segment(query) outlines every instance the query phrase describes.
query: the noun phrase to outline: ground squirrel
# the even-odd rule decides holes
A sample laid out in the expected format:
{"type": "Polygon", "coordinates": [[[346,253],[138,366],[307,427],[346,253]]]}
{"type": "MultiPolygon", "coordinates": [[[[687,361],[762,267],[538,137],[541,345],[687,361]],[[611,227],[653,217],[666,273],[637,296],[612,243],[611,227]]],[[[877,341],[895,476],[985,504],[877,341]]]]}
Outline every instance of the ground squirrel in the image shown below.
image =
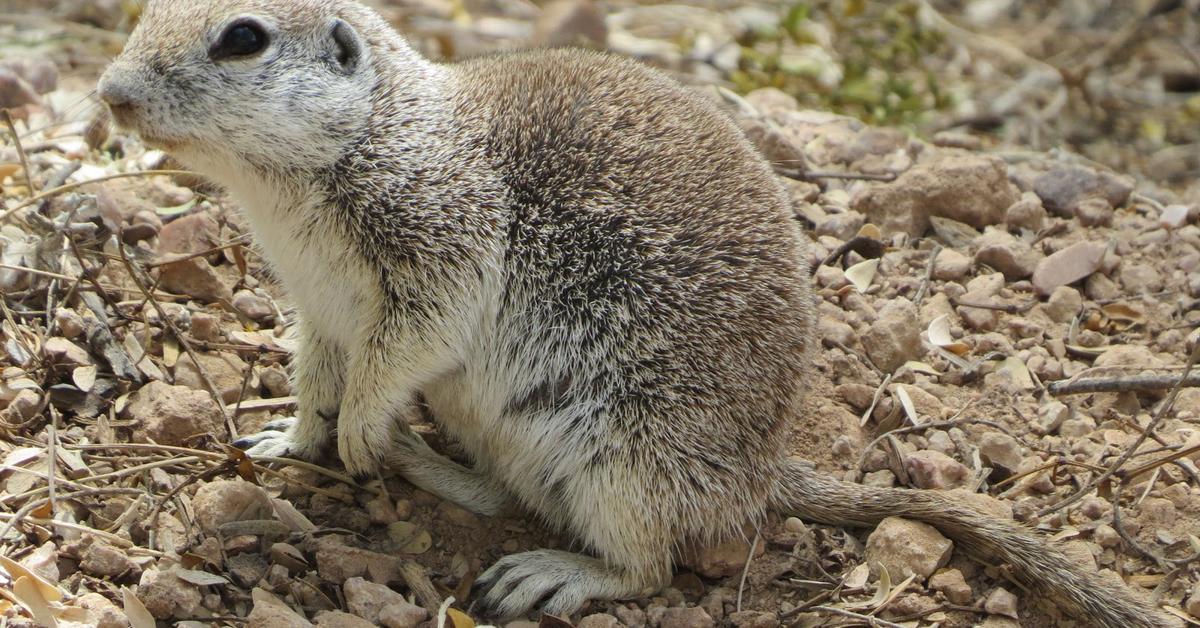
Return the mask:
{"type": "Polygon", "coordinates": [[[443,66],[420,57],[374,12],[350,0],[151,0],[125,50],[104,74],[98,90],[119,123],[230,190],[302,316],[294,372],[299,416],[244,441],[251,453],[317,458],[335,433],[340,460],[355,474],[390,466],[424,489],[486,515],[515,503],[575,537],[591,555],[543,550],[507,556],[479,577],[478,603],[494,614],[514,617],[538,605],[552,613],[571,613],[589,599],[641,596],[669,582],[675,551],[688,544],[725,540],[773,509],[830,524],[871,525],[892,514],[929,522],[970,551],[1010,563],[1023,579],[1077,615],[1106,626],[1160,626],[1169,624],[1119,584],[1083,571],[1061,552],[1020,526],[976,511],[938,492],[874,488],[836,481],[787,456],[787,425],[800,411],[811,354],[817,347],[804,243],[783,187],[733,123],[706,100],[641,64],[598,53],[563,50],[512,53],[443,66]],[[460,443],[473,463],[468,469],[435,453],[397,417],[420,392],[441,428],[460,443]]]}

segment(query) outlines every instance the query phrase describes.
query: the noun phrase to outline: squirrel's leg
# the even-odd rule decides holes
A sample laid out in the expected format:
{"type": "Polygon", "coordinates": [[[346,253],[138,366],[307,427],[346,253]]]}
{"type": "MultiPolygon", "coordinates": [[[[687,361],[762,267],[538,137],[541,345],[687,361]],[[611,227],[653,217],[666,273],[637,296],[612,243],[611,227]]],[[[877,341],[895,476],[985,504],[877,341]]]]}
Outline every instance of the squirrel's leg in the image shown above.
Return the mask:
{"type": "Polygon", "coordinates": [[[259,433],[246,436],[234,442],[235,446],[245,449],[252,456],[295,457],[310,460],[316,460],[328,445],[332,428],[330,420],[337,416],[344,383],[345,358],[343,353],[334,343],[320,335],[313,327],[302,320],[300,324],[299,344],[293,363],[292,381],[297,393],[298,407],[296,416],[270,422],[259,433]]]}
{"type": "Polygon", "coordinates": [[[506,556],[487,569],[476,582],[472,596],[481,614],[506,619],[525,614],[540,602],[545,613],[568,616],[590,599],[616,599],[647,596],[667,585],[671,576],[673,544],[669,527],[662,524],[649,493],[639,501],[622,492],[632,490],[607,473],[585,473],[577,474],[570,490],[585,494],[573,502],[562,504],[566,527],[586,546],[599,551],[599,557],[556,550],[536,550],[506,556]]]}
{"type": "Polygon", "coordinates": [[[419,436],[415,439],[400,439],[388,461],[390,467],[397,470],[410,482],[420,488],[479,514],[491,516],[501,514],[510,503],[509,495],[499,483],[480,471],[462,466],[433,450],[419,436]]]}
{"type": "MultiPolygon", "coordinates": [[[[616,599],[646,596],[662,588],[669,580],[669,573],[651,576],[633,568],[590,556],[557,550],[536,550],[506,556],[491,567],[476,582],[474,591],[477,601],[474,609],[483,616],[491,616],[506,619],[524,615],[542,600],[541,611],[552,615],[567,616],[576,611],[589,599],[616,599]]],[[[638,563],[650,557],[638,557],[638,563]]]]}

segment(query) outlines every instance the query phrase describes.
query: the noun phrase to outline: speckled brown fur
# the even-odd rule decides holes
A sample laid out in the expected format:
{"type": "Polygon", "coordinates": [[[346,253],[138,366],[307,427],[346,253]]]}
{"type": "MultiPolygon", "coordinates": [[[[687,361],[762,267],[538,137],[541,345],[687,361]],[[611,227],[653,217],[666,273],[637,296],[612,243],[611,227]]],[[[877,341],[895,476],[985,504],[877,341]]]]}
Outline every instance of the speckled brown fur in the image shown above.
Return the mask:
{"type": "Polygon", "coordinates": [[[480,577],[479,607],[509,617],[540,603],[549,612],[570,613],[587,599],[640,596],[668,582],[673,554],[685,545],[729,539],[772,507],[828,523],[868,525],[892,514],[931,522],[967,548],[1007,562],[1056,601],[1104,626],[1165,626],[1127,592],[1083,571],[1016,524],[994,520],[932,492],[876,489],[837,482],[786,458],[787,428],[803,409],[804,384],[814,342],[813,307],[802,243],[784,188],[734,125],[706,101],[638,63],[597,53],[564,50],[515,53],[444,66],[420,58],[375,14],[351,1],[221,0],[209,3],[153,0],[127,49],[106,74],[99,90],[121,122],[228,187],[241,204],[267,257],[300,307],[301,347],[294,361],[300,415],[244,442],[252,453],[316,457],[332,438],[323,416],[336,416],[338,453],[351,472],[369,472],[386,462],[419,486],[485,514],[515,503],[579,540],[593,556],[543,550],[505,557],[480,577]],[[475,464],[466,469],[433,452],[396,417],[419,391],[442,428],[460,442],[475,464]],[[271,45],[255,56],[215,61],[205,56],[214,39],[234,19],[253,19],[271,33],[271,45]]]}

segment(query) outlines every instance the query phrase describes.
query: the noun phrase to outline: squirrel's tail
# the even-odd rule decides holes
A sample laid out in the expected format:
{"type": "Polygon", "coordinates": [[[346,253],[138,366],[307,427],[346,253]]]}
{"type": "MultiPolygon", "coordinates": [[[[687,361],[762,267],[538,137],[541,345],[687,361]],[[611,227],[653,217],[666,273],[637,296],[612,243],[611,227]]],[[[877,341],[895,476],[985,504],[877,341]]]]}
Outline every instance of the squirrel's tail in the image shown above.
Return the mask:
{"type": "Polygon", "coordinates": [[[1107,628],[1161,628],[1175,624],[1134,596],[1128,588],[1083,569],[1052,544],[1018,523],[989,516],[937,491],[871,487],[837,480],[818,471],[808,462],[794,459],[788,461],[775,493],[773,507],[784,514],[831,525],[873,526],[888,516],[897,516],[926,523],[936,528],[972,556],[1011,565],[1020,580],[1064,608],[1069,614],[1107,628]]]}

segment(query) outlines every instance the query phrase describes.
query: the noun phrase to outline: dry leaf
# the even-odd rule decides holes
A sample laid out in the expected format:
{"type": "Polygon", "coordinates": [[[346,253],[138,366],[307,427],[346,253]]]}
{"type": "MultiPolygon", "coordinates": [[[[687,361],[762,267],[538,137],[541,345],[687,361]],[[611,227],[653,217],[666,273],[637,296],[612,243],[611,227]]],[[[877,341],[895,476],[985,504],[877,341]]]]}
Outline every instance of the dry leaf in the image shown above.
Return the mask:
{"type": "Polygon", "coordinates": [[[883,563],[878,563],[879,575],[875,593],[871,599],[867,601],[848,604],[844,607],[850,610],[859,610],[863,609],[876,608],[886,601],[891,590],[891,579],[886,567],[883,563]]]}
{"type": "Polygon", "coordinates": [[[292,504],[286,500],[273,498],[272,501],[276,517],[293,531],[302,532],[306,532],[315,530],[316,526],[292,504]]]}
{"type": "Polygon", "coordinates": [[[855,237],[865,237],[877,240],[882,240],[882,233],[879,227],[871,223],[865,223],[857,233],[855,237]]]}
{"type": "Polygon", "coordinates": [[[410,522],[402,521],[389,524],[388,529],[389,536],[397,545],[402,553],[413,554],[421,554],[429,550],[432,545],[432,538],[429,532],[410,522]]]}
{"type": "Polygon", "coordinates": [[[927,330],[928,337],[931,344],[935,346],[943,348],[957,355],[964,355],[970,351],[970,348],[964,343],[960,341],[955,341],[951,335],[949,317],[948,315],[942,315],[935,318],[930,324],[927,330]]]}
{"type": "Polygon", "coordinates": [[[142,602],[130,588],[126,587],[122,587],[123,601],[123,609],[130,622],[131,628],[155,628],[156,624],[154,617],[146,608],[142,602]]]}
{"type": "Polygon", "coordinates": [[[74,369],[72,373],[72,380],[78,389],[84,392],[89,392],[94,385],[97,374],[97,368],[94,364],[87,366],[81,366],[74,369]]]}
{"type": "Polygon", "coordinates": [[[46,580],[36,573],[31,571],[21,564],[3,555],[0,555],[0,564],[14,580],[24,577],[30,578],[39,591],[40,597],[49,602],[57,602],[62,600],[64,596],[63,592],[54,584],[46,580]]]}
{"type": "Polygon", "coordinates": [[[189,569],[176,569],[174,573],[181,579],[187,582],[201,586],[224,585],[230,583],[227,579],[221,576],[202,571],[189,569]]]}
{"type": "Polygon", "coordinates": [[[879,263],[879,259],[869,259],[852,266],[845,271],[846,278],[857,288],[859,292],[865,292],[870,286],[876,274],[879,263]]]}
{"type": "Polygon", "coordinates": [[[911,399],[903,385],[896,385],[895,395],[900,402],[906,415],[913,425],[919,425],[921,422],[914,405],[911,399]]]}
{"type": "Polygon", "coordinates": [[[941,375],[941,372],[937,371],[934,367],[924,362],[918,361],[907,361],[902,365],[901,370],[906,369],[911,372],[934,376],[941,375]]]}
{"type": "Polygon", "coordinates": [[[22,575],[15,578],[12,587],[12,591],[18,601],[30,614],[39,625],[53,628],[57,626],[57,621],[53,612],[36,579],[26,575],[22,575]]]}
{"type": "Polygon", "coordinates": [[[847,589],[860,589],[864,588],[869,578],[869,566],[865,563],[861,563],[847,574],[843,579],[843,586],[847,589]]]}
{"type": "Polygon", "coordinates": [[[538,624],[538,628],[574,628],[572,624],[567,620],[557,616],[547,614],[543,614],[540,618],[538,624]]]}

